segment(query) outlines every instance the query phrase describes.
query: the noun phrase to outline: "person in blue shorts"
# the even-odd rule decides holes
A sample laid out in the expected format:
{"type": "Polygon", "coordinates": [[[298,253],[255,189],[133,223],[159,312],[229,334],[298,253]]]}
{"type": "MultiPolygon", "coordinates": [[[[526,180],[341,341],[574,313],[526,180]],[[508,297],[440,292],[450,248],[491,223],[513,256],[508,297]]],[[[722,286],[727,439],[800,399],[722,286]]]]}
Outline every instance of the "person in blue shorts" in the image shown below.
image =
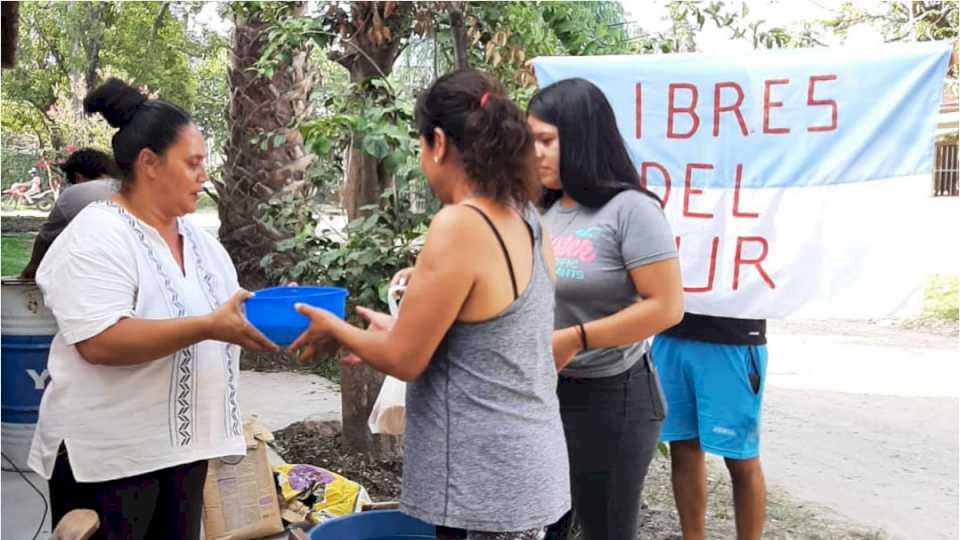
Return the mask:
{"type": "Polygon", "coordinates": [[[652,347],[652,358],[660,376],[669,412],[663,424],[661,440],[670,443],[672,483],[684,540],[699,540],[705,538],[706,483],[705,451],[723,457],[732,479],[738,540],[759,539],[762,533],[766,501],[765,482],[759,459],[760,416],[767,364],[766,321],[709,316],[686,313],[681,323],[663,332],[655,338],[652,347]]]}

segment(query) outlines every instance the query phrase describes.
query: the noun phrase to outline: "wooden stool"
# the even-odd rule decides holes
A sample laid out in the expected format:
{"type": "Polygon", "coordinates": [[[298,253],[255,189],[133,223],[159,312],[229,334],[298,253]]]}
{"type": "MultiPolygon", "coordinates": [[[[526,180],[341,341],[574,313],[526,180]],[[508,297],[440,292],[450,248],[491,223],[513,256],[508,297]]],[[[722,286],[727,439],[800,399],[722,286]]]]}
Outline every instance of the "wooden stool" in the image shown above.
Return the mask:
{"type": "Polygon", "coordinates": [[[49,540],[87,540],[99,529],[99,519],[97,513],[92,510],[86,509],[78,509],[69,512],[59,521],[49,540]]]}

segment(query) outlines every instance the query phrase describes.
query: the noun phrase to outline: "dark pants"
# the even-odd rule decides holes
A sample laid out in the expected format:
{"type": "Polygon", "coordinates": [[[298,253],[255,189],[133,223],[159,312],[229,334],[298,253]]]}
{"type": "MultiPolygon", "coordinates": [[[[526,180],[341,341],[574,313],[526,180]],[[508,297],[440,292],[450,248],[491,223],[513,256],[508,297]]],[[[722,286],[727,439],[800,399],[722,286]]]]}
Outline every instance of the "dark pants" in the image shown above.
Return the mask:
{"type": "Polygon", "coordinates": [[[127,478],[95,483],[80,483],[75,480],[65,451],[62,447],[49,483],[52,523],[54,527],[65,514],[72,510],[84,508],[96,511],[101,524],[93,540],[138,540],[199,539],[202,511],[202,493],[207,470],[207,462],[203,461],[182,465],[127,478]]]}
{"type": "MultiPolygon", "coordinates": [[[[588,379],[559,378],[558,393],[569,455],[573,509],[579,520],[584,540],[636,540],[642,489],[649,464],[657,447],[661,425],[666,413],[664,401],[657,376],[647,355],[646,356],[625,372],[611,377],[588,379]]],[[[552,538],[564,538],[571,521],[569,514],[549,530],[552,538]]]]}

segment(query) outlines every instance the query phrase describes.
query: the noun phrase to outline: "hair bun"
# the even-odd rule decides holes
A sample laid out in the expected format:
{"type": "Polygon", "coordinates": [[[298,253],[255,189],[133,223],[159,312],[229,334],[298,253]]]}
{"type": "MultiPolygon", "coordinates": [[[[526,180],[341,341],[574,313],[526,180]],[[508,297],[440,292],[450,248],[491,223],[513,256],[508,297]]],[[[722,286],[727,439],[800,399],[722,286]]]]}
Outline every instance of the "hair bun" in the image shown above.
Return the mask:
{"type": "Polygon", "coordinates": [[[83,102],[85,112],[89,114],[98,113],[105,118],[110,126],[120,129],[130,123],[138,107],[147,101],[147,97],[142,94],[139,90],[116,78],[110,78],[86,96],[83,102]]]}

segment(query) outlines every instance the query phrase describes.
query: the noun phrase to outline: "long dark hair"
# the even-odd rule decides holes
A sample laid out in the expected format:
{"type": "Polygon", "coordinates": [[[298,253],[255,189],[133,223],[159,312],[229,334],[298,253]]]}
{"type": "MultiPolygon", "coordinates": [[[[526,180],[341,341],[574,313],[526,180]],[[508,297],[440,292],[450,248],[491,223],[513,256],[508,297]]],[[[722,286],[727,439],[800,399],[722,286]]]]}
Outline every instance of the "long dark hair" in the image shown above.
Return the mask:
{"type": "MultiPolygon", "coordinates": [[[[560,149],[559,174],[563,190],[579,204],[592,208],[602,207],[621,191],[638,190],[663,204],[657,195],[641,186],[639,175],[618,129],[613,109],[602,91],[595,84],[580,78],[560,80],[542,89],[534,95],[528,106],[528,114],[558,128],[560,149]]],[[[560,198],[561,191],[544,189],[540,204],[545,210],[560,198]]]]}
{"type": "Polygon", "coordinates": [[[540,186],[536,178],[533,141],[523,111],[507,97],[503,85],[491,76],[473,69],[462,69],[443,75],[421,94],[416,102],[415,115],[417,131],[432,148],[434,141],[434,128],[440,128],[460,152],[465,169],[477,193],[490,197],[503,204],[514,204],[521,208],[539,198],[540,186]]]}
{"type": "Polygon", "coordinates": [[[159,156],[164,155],[168,148],[176,142],[182,127],[193,122],[190,114],[174,104],[161,100],[149,99],[137,89],[118,79],[112,77],[95,89],[86,96],[83,103],[85,112],[89,114],[98,113],[102,115],[110,126],[118,129],[111,139],[114,159],[122,174],[125,186],[132,180],[134,164],[142,149],[148,148],[159,156]]]}

